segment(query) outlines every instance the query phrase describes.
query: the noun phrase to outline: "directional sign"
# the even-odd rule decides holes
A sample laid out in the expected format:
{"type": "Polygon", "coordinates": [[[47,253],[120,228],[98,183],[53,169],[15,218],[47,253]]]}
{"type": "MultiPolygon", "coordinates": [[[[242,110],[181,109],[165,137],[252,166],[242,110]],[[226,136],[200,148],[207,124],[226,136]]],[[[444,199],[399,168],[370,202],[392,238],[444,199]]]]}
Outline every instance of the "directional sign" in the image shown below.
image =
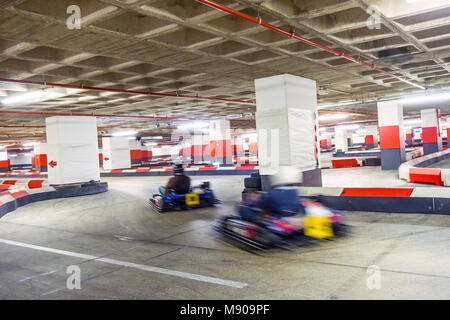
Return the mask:
{"type": "Polygon", "coordinates": [[[49,162],[49,165],[53,168],[57,166],[57,162],[56,162],[52,160],[53,161],[49,162]]]}

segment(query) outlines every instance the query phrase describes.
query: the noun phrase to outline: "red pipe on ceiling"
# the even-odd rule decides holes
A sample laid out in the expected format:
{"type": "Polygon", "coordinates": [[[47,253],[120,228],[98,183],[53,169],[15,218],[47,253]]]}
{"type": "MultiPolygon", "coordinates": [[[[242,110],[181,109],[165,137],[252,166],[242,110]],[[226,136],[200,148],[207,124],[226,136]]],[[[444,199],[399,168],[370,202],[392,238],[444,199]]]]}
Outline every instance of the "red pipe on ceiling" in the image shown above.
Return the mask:
{"type": "Polygon", "coordinates": [[[378,67],[373,64],[367,62],[356,58],[339,51],[333,49],[310,40],[300,36],[296,35],[294,31],[286,31],[266,22],[262,21],[261,18],[254,18],[243,13],[222,5],[210,0],[194,0],[200,3],[204,4],[221,11],[228,13],[246,20],[255,24],[257,24],[286,36],[300,41],[311,46],[321,49],[348,60],[365,66],[380,73],[384,74],[390,77],[401,81],[417,88],[426,89],[422,86],[408,80],[404,79],[378,67]]]}
{"type": "Polygon", "coordinates": [[[120,93],[133,94],[166,97],[179,98],[200,100],[213,101],[234,103],[243,104],[248,104],[253,105],[256,103],[254,101],[229,99],[223,98],[207,97],[186,95],[182,95],[165,93],[161,93],[145,91],[139,91],[122,89],[108,88],[90,86],[65,84],[49,82],[42,81],[22,80],[6,78],[0,78],[0,82],[18,83],[22,84],[39,85],[53,87],[59,87],[69,89],[78,89],[98,91],[102,91],[120,93]]]}

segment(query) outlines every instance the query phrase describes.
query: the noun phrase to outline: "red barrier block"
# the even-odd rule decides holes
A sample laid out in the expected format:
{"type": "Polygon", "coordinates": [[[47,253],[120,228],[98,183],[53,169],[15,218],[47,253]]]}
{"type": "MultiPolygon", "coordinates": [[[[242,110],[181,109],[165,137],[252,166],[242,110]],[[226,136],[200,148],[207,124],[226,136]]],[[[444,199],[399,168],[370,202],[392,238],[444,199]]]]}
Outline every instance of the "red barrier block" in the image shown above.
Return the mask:
{"type": "Polygon", "coordinates": [[[413,191],[413,188],[344,188],[340,196],[364,197],[410,197],[413,191]]]}
{"type": "Polygon", "coordinates": [[[215,170],[218,168],[214,167],[206,167],[202,168],[199,168],[198,172],[199,171],[208,171],[215,170]]]}
{"type": "Polygon", "coordinates": [[[18,180],[6,180],[2,182],[2,184],[7,185],[15,185],[17,181],[18,180]]]}
{"type": "Polygon", "coordinates": [[[359,167],[358,161],[355,159],[341,159],[337,160],[332,160],[332,163],[334,168],[349,167],[359,167]]]}
{"type": "Polygon", "coordinates": [[[444,185],[442,180],[441,173],[441,169],[437,168],[410,168],[410,181],[413,183],[428,183],[437,185],[442,186],[444,185]]]}
{"type": "Polygon", "coordinates": [[[45,180],[32,180],[28,182],[28,187],[31,189],[38,188],[42,188],[42,185],[45,180]]]}

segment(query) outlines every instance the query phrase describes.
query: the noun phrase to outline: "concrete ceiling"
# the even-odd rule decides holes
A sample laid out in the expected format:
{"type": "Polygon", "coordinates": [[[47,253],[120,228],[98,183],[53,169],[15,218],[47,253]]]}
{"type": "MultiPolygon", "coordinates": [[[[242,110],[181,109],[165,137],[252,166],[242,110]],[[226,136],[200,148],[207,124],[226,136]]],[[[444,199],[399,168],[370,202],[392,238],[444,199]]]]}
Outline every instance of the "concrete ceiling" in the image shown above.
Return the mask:
{"type": "MultiPolygon", "coordinates": [[[[0,77],[99,87],[245,100],[254,100],[254,79],[284,73],[288,73],[314,79],[321,86],[329,88],[328,95],[319,95],[319,103],[326,104],[344,101],[376,98],[418,91],[408,84],[349,61],[191,0],[0,0],[0,77]],[[80,5],[83,25],[80,30],[69,30],[66,25],[67,9],[71,5],[80,5]]],[[[450,79],[450,1],[426,0],[409,3],[405,0],[218,0],[217,2],[287,30],[376,65],[401,77],[430,88],[445,87],[450,79]],[[368,29],[370,5],[375,5],[381,20],[380,28],[368,29]]],[[[0,110],[35,112],[147,115],[196,118],[221,117],[243,117],[231,124],[236,128],[253,128],[254,122],[244,120],[256,111],[253,105],[227,102],[161,97],[84,90],[46,89],[56,93],[52,99],[21,106],[0,106],[0,110]]],[[[44,121],[41,115],[1,114],[0,138],[42,136],[44,121]]],[[[134,127],[156,134],[170,132],[170,128],[149,130],[155,121],[147,119],[105,118],[99,122],[105,132],[113,126],[134,127]]],[[[376,115],[375,104],[342,107],[332,111],[325,110],[320,113],[350,112],[349,120],[373,119],[376,115]]],[[[0,82],[0,99],[28,90],[39,90],[43,87],[0,82]]]]}

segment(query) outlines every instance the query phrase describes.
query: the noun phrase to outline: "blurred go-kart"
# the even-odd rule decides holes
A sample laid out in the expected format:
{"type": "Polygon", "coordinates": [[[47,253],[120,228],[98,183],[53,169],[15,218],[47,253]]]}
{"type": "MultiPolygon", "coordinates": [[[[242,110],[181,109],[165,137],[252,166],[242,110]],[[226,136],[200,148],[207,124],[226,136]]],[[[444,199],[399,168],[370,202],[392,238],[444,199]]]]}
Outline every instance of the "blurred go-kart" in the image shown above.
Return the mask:
{"type": "Polygon", "coordinates": [[[163,213],[171,211],[175,211],[195,209],[200,208],[211,207],[221,202],[215,196],[213,190],[210,189],[210,182],[203,182],[201,185],[192,187],[187,194],[178,194],[173,191],[169,195],[155,194],[150,198],[149,202],[152,207],[160,213],[163,213]]]}

